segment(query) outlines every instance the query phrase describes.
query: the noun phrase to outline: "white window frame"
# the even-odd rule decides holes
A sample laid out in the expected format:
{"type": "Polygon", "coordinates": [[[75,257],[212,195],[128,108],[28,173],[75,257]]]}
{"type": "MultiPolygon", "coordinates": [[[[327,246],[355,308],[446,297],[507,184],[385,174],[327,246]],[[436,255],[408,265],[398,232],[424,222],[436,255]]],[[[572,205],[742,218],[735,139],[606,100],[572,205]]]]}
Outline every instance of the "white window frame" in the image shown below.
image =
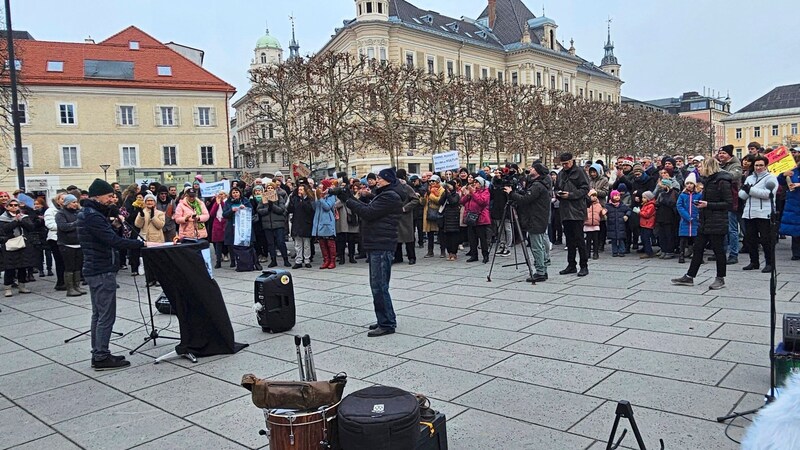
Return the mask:
{"type": "Polygon", "coordinates": [[[455,71],[455,60],[451,60],[447,59],[445,65],[445,73],[448,77],[449,78],[455,77],[457,75],[455,71]]]}
{"type": "Polygon", "coordinates": [[[388,52],[386,47],[380,47],[379,50],[379,58],[380,62],[384,64],[387,63],[388,59],[388,52]]]}
{"type": "Polygon", "coordinates": [[[116,125],[124,127],[135,127],[139,125],[137,110],[136,105],[132,104],[116,104],[116,125]],[[129,124],[123,123],[123,108],[131,108],[131,123],[129,124]]]}
{"type": "MultiPolygon", "coordinates": [[[[20,122],[20,126],[25,126],[29,125],[30,118],[28,112],[28,106],[26,102],[18,102],[18,107],[22,107],[24,110],[23,118],[24,116],[24,122],[20,122]]],[[[13,105],[8,105],[8,114],[9,122],[13,124],[13,115],[12,113],[13,105]]]]}
{"type": "Polygon", "coordinates": [[[216,115],[214,106],[210,105],[197,105],[194,109],[194,125],[198,127],[216,127],[216,115]],[[201,109],[208,109],[208,123],[205,124],[201,123],[201,109]]]}
{"type": "MultiPolygon", "coordinates": [[[[21,148],[27,150],[22,154],[27,153],[28,164],[23,167],[27,169],[33,167],[32,162],[33,162],[32,157],[32,145],[28,144],[23,144],[21,148]]],[[[10,160],[9,167],[16,167],[16,160],[15,149],[13,145],[9,148],[10,160]]],[[[24,155],[23,160],[24,162],[24,155]]]]}
{"type": "Polygon", "coordinates": [[[171,65],[157,65],[157,75],[160,77],[169,77],[173,76],[172,67],[171,65]]]}
{"type": "Polygon", "coordinates": [[[366,55],[369,60],[371,60],[375,59],[375,53],[376,55],[375,48],[373,47],[367,47],[366,50],[366,55]]]}
{"type": "Polygon", "coordinates": [[[412,69],[416,67],[416,62],[417,64],[415,52],[411,51],[406,51],[405,53],[405,57],[403,61],[403,64],[407,67],[412,69]],[[410,68],[408,62],[408,57],[411,56],[411,63],[410,68]]]}
{"type": "Polygon", "coordinates": [[[497,78],[497,79],[500,83],[504,83],[505,82],[504,71],[498,70],[496,74],[497,78]]]}
{"type": "Polygon", "coordinates": [[[162,165],[166,167],[171,167],[180,165],[179,158],[179,144],[162,144],[160,147],[161,153],[161,157],[162,165]],[[168,164],[165,158],[164,149],[167,147],[171,147],[175,149],[175,164],[168,164]]]}
{"type": "Polygon", "coordinates": [[[791,123],[790,126],[790,131],[791,135],[797,135],[798,133],[798,123],[791,123]]]}
{"type": "Polygon", "coordinates": [[[484,80],[488,80],[490,72],[488,67],[482,67],[481,70],[481,79],[484,80]]]}
{"type": "Polygon", "coordinates": [[[46,70],[47,72],[56,73],[63,73],[64,71],[64,61],[56,60],[48,60],[46,64],[46,70]]]}
{"type": "Polygon", "coordinates": [[[514,85],[519,85],[519,72],[517,71],[512,71],[511,73],[510,80],[513,86],[514,85]]]}
{"type": "Polygon", "coordinates": [[[756,126],[753,130],[755,139],[756,138],[760,138],[761,136],[761,128],[760,126],[756,126]]]}
{"type": "Polygon", "coordinates": [[[772,125],[771,128],[771,136],[779,136],[779,125],[772,125]]]}
{"type": "Polygon", "coordinates": [[[468,80],[472,80],[473,78],[473,65],[469,63],[465,63],[463,67],[464,71],[464,79],[468,80]],[[467,69],[469,69],[469,76],[467,76],[467,69]]]}
{"type": "Polygon", "coordinates": [[[735,131],[735,139],[740,140],[738,139],[742,139],[742,128],[736,128],[735,131]]]}
{"type": "Polygon", "coordinates": [[[426,55],[426,65],[425,69],[428,74],[436,74],[438,69],[437,64],[436,57],[433,55],[426,55]],[[428,64],[432,62],[431,66],[428,64]]]}
{"type": "Polygon", "coordinates": [[[81,149],[79,144],[59,144],[58,149],[60,164],[60,168],[65,169],[79,169],[82,167],[81,158],[81,149]],[[77,165],[73,166],[66,166],[65,163],[63,150],[68,147],[76,149],[76,160],[77,165]]]}
{"type": "Polygon", "coordinates": [[[78,117],[77,104],[73,102],[58,102],[56,106],[57,121],[57,125],[61,126],[70,127],[74,127],[78,125],[78,117]],[[63,105],[72,106],[73,119],[73,123],[63,123],[61,120],[61,106],[63,105]]]}
{"type": "Polygon", "coordinates": [[[174,105],[156,105],[155,110],[155,123],[157,127],[180,127],[180,111],[178,106],[174,105]],[[172,108],[172,124],[164,124],[164,120],[163,115],[162,108],[172,108]]]}
{"type": "Polygon", "coordinates": [[[140,167],[141,163],[140,153],[139,149],[139,145],[135,144],[119,144],[119,154],[120,168],[136,168],[140,167]],[[136,160],[134,165],[126,164],[125,159],[124,149],[134,148],[135,152],[135,156],[136,160]]]}
{"type": "Polygon", "coordinates": [[[216,165],[216,161],[215,146],[212,144],[199,145],[198,150],[199,162],[200,166],[212,166],[216,165]],[[211,164],[204,164],[203,161],[203,148],[205,148],[206,147],[210,147],[212,152],[212,160],[211,164]]]}

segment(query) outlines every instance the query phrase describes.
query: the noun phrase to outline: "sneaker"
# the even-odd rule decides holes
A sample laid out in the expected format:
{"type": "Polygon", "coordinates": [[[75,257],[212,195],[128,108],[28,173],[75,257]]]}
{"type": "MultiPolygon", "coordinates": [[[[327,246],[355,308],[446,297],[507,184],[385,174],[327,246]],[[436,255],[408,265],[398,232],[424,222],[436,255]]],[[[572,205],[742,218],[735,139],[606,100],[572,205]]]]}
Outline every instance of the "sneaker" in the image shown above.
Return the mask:
{"type": "Polygon", "coordinates": [[[367,334],[368,337],[377,337],[390,334],[394,334],[396,329],[392,328],[386,328],[378,327],[369,331],[367,334]]]}
{"type": "Polygon", "coordinates": [[[307,263],[303,266],[306,268],[310,268],[313,266],[309,263],[307,263]]]}
{"type": "Polygon", "coordinates": [[[685,275],[680,278],[672,279],[671,280],[671,281],[673,285],[687,286],[693,286],[693,278],[687,275],[685,275]]]}
{"type": "Polygon", "coordinates": [[[504,247],[500,247],[495,253],[496,255],[500,255],[506,251],[506,248],[504,247]]]}
{"type": "MultiPolygon", "coordinates": [[[[125,356],[121,355],[110,355],[109,358],[112,358],[117,361],[123,361],[126,359],[125,356]]],[[[92,359],[91,366],[93,368],[95,368],[95,361],[96,360],[92,359]]]]}
{"type": "Polygon", "coordinates": [[[117,359],[118,358],[109,357],[102,360],[92,360],[92,366],[95,371],[100,371],[113,370],[122,368],[130,366],[130,361],[117,359]]]}
{"type": "Polygon", "coordinates": [[[576,267],[572,266],[568,266],[568,267],[560,271],[559,274],[562,275],[577,273],[578,272],[576,267]]]}
{"type": "Polygon", "coordinates": [[[743,267],[742,266],[742,270],[747,271],[751,270],[755,270],[759,269],[760,265],[756,263],[751,263],[747,265],[743,267]]]}
{"type": "Polygon", "coordinates": [[[577,276],[579,277],[583,277],[588,275],[589,274],[588,267],[581,267],[580,271],[578,271],[577,276]]]}
{"type": "Polygon", "coordinates": [[[765,267],[760,271],[763,273],[771,273],[773,270],[773,266],[771,265],[765,265],[765,267]]]}
{"type": "Polygon", "coordinates": [[[724,278],[720,277],[716,277],[714,281],[709,287],[710,290],[718,290],[724,288],[725,286],[724,278]]]}
{"type": "Polygon", "coordinates": [[[507,257],[511,255],[511,253],[507,248],[500,253],[499,252],[499,256],[503,257],[507,257]]]}

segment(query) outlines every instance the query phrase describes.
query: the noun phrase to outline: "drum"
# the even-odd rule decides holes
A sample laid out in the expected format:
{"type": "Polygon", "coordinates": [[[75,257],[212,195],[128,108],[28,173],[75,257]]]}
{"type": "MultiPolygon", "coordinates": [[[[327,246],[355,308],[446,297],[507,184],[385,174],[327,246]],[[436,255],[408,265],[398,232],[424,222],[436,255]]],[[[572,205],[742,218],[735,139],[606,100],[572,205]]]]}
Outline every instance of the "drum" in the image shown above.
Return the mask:
{"type": "Polygon", "coordinates": [[[337,412],[339,403],[329,406],[321,407],[318,411],[264,410],[266,421],[270,450],[308,450],[333,449],[338,448],[337,412]]]}

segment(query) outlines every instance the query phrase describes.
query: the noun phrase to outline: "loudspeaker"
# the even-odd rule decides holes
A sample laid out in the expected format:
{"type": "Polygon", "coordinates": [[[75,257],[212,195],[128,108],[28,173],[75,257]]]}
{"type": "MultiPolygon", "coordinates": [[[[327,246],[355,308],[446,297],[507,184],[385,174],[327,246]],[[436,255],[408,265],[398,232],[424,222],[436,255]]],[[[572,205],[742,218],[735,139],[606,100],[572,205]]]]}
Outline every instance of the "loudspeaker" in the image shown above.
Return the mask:
{"type": "Polygon", "coordinates": [[[160,313],[165,314],[176,314],[174,306],[163,292],[162,292],[156,300],[155,303],[156,308],[160,313]]]}
{"type": "Polygon", "coordinates": [[[800,352],[800,314],[784,314],[783,319],[783,341],[785,350],[791,352],[800,352]]]}
{"type": "Polygon", "coordinates": [[[254,301],[256,305],[256,316],[258,324],[262,327],[262,331],[274,333],[290,330],[295,325],[296,319],[295,301],[291,273],[285,270],[266,270],[255,280],[254,293],[254,301]]]}

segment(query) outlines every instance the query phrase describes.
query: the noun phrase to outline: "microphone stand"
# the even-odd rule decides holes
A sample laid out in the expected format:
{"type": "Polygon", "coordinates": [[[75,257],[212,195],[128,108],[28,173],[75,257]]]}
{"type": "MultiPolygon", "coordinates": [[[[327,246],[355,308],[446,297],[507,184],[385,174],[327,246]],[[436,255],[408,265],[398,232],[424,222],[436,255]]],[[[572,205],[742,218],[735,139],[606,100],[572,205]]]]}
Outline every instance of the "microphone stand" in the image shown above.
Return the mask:
{"type": "Polygon", "coordinates": [[[770,279],[770,349],[769,353],[770,363],[770,389],[769,393],[765,395],[765,404],[758,408],[753,409],[741,412],[734,412],[725,416],[717,417],[717,422],[722,423],[728,420],[757,413],[762,408],[773,402],[776,398],[775,354],[776,312],[777,270],[776,265],[776,240],[777,236],[776,229],[776,218],[774,196],[775,183],[766,182],[765,186],[770,192],[769,196],[771,209],[769,218],[770,222],[769,233],[769,248],[765,249],[765,254],[769,253],[772,263],[772,269],[770,279]]]}

